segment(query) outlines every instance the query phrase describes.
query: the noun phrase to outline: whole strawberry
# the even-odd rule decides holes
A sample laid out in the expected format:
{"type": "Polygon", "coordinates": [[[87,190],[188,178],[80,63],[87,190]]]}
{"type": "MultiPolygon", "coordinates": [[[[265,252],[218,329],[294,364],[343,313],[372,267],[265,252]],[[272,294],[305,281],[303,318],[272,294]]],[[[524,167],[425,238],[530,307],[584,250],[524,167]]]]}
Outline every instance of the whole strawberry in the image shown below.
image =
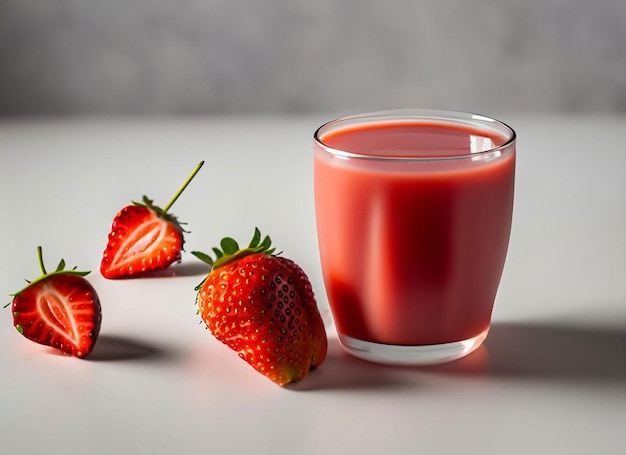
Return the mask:
{"type": "Polygon", "coordinates": [[[327,337],[310,282],[303,270],[291,260],[273,254],[270,238],[266,236],[262,242],[260,231],[256,229],[248,248],[240,249],[236,241],[226,237],[220,242],[221,249],[213,248],[215,259],[201,252],[191,252],[197,257],[213,267],[204,281],[196,288],[198,311],[208,328],[216,338],[238,353],[241,358],[278,385],[284,385],[301,380],[324,361],[327,351],[327,337]]]}
{"type": "Polygon", "coordinates": [[[13,294],[12,307],[15,328],[26,338],[40,344],[50,346],[73,356],[81,358],[86,356],[91,352],[99,333],[101,324],[101,307],[97,293],[88,281],[83,277],[91,272],[81,272],[74,269],[66,270],[63,258],[54,272],[47,273],[43,262],[42,249],[38,246],[38,259],[42,275],[17,293],[13,294]]]}
{"type": "Polygon", "coordinates": [[[176,217],[172,215],[168,211],[203,165],[203,160],[198,165],[166,206],[162,209],[154,205],[152,200],[143,195],[143,203],[134,202],[130,205],[123,208],[115,217],[108,238],[108,242],[102,257],[100,269],[102,276],[111,279],[131,277],[153,271],[161,270],[169,267],[172,263],[180,261],[184,240],[183,234],[186,232],[176,217]]]}

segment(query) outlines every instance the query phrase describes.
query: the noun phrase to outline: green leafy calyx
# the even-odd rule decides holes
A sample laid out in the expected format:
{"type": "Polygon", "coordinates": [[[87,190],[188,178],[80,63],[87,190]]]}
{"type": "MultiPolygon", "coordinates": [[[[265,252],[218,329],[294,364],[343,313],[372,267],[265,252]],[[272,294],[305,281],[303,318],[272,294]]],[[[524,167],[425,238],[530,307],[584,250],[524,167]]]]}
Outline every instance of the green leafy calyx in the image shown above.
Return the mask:
{"type": "Polygon", "coordinates": [[[163,209],[155,205],[153,200],[144,195],[141,202],[132,201],[133,205],[139,206],[146,207],[152,211],[157,214],[157,216],[166,220],[171,223],[182,233],[188,233],[189,231],[185,230],[182,226],[188,224],[179,221],[177,217],[172,214],[168,213],[163,209]]]}
{"type": "MultiPolygon", "coordinates": [[[[42,247],[38,245],[37,250],[39,267],[41,272],[41,276],[34,280],[30,281],[26,280],[28,285],[17,292],[9,295],[13,297],[18,295],[25,290],[36,283],[41,281],[47,278],[55,275],[68,274],[76,275],[84,277],[90,273],[90,271],[78,271],[76,266],[68,270],[65,269],[66,265],[64,259],[61,259],[55,270],[52,272],[48,272],[45,267],[43,259],[42,247]]],[[[5,305],[4,308],[10,305],[10,304],[5,305]]]]}
{"type": "Polygon", "coordinates": [[[215,258],[205,253],[197,251],[190,252],[199,259],[212,266],[213,271],[214,270],[230,262],[252,254],[260,253],[273,254],[276,248],[271,248],[271,240],[269,236],[262,237],[260,230],[255,227],[254,234],[248,246],[241,249],[236,240],[226,237],[221,240],[219,249],[216,247],[212,248],[215,258]]]}

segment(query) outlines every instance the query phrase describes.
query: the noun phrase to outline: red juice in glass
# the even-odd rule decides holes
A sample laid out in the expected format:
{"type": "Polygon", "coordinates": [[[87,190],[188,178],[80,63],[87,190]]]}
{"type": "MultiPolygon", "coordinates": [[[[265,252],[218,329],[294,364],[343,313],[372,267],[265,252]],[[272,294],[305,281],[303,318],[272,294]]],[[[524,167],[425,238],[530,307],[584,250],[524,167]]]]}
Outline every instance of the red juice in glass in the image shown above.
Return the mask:
{"type": "Polygon", "coordinates": [[[401,110],[350,117],[325,124],[315,133],[314,172],[316,217],[321,263],[327,295],[342,346],[353,355],[376,362],[398,364],[433,364],[460,358],[477,348],[488,334],[493,306],[505,262],[512,220],[515,165],[515,132],[505,124],[480,115],[447,111],[401,110]]]}

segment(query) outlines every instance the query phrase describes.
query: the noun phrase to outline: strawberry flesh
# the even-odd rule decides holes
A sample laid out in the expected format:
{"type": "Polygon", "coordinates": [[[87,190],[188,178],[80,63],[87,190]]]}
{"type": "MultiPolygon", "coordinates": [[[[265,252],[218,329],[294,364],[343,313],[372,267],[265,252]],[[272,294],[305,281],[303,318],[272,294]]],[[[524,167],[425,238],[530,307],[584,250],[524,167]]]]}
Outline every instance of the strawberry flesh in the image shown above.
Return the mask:
{"type": "Polygon", "coordinates": [[[73,356],[81,358],[87,356],[91,351],[99,334],[101,323],[101,309],[100,302],[95,290],[84,277],[70,273],[61,273],[49,276],[33,283],[14,297],[12,304],[14,325],[23,336],[37,343],[53,347],[73,356]]]}
{"type": "Polygon", "coordinates": [[[173,222],[150,208],[142,205],[129,205],[122,209],[116,216],[113,222],[101,263],[100,270],[103,276],[110,279],[128,277],[167,268],[173,263],[180,261],[183,242],[183,236],[182,229],[173,222]]]}

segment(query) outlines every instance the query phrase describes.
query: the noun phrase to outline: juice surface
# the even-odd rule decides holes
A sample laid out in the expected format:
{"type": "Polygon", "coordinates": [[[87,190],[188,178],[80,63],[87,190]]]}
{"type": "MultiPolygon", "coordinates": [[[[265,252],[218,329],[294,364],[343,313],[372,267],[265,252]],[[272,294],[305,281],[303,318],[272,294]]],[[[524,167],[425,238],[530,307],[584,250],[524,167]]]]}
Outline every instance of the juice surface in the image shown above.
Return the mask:
{"type": "Polygon", "coordinates": [[[315,190],[318,237],[325,285],[338,333],[360,340],[399,345],[421,345],[445,343],[469,339],[488,329],[493,305],[505,260],[512,219],[515,157],[513,146],[485,156],[476,153],[503,144],[506,138],[467,126],[430,123],[412,123],[399,121],[380,125],[362,125],[331,132],[320,140],[329,147],[363,155],[452,157],[474,153],[476,157],[421,162],[407,161],[382,162],[378,160],[345,158],[328,153],[317,143],[315,153],[315,190]]]}

